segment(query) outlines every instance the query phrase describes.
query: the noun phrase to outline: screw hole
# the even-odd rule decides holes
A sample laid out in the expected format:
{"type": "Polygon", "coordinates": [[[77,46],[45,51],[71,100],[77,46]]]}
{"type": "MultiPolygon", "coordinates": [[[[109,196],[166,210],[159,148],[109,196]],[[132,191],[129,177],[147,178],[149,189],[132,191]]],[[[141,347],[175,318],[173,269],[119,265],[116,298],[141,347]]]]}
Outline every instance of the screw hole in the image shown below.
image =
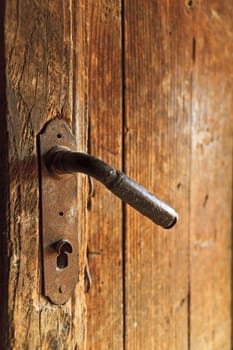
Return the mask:
{"type": "Polygon", "coordinates": [[[57,138],[59,139],[63,137],[62,136],[59,132],[59,134],[57,134],[57,138]]]}
{"type": "Polygon", "coordinates": [[[190,8],[192,8],[193,4],[193,2],[194,1],[191,0],[187,1],[187,6],[190,8]]]}
{"type": "Polygon", "coordinates": [[[60,217],[64,216],[64,212],[60,211],[59,214],[59,216],[62,216],[60,217]]]}

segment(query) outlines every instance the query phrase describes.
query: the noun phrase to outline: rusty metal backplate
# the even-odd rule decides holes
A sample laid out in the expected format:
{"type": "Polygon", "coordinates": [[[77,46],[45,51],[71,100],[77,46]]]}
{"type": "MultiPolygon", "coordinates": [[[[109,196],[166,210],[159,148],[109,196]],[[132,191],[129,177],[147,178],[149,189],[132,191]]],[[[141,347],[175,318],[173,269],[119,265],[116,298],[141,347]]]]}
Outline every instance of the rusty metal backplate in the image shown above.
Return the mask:
{"type": "Polygon", "coordinates": [[[52,147],[61,145],[76,151],[76,143],[75,139],[66,123],[59,119],[55,119],[48,123],[39,137],[40,159],[40,190],[42,243],[43,251],[43,272],[44,282],[43,287],[45,296],[49,298],[54,304],[63,304],[67,302],[71,295],[78,280],[79,271],[78,256],[78,234],[77,230],[78,224],[77,181],[77,174],[62,175],[58,177],[51,176],[48,171],[45,162],[45,155],[52,147]]]}

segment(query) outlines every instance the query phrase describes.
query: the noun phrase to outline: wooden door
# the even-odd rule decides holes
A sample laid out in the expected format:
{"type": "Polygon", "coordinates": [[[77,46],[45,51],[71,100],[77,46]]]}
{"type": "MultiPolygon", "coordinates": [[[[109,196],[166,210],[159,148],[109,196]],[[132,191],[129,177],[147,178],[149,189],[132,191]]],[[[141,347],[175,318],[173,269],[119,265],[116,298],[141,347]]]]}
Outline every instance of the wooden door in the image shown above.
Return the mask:
{"type": "Polygon", "coordinates": [[[231,243],[232,223],[232,155],[233,21],[233,5],[227,0],[204,1],[146,0],[53,0],[49,1],[10,0],[2,2],[0,13],[0,95],[1,99],[0,158],[1,162],[0,183],[0,316],[0,348],[5,349],[172,350],[230,350],[232,346],[232,247],[231,243]],[[38,154],[37,139],[45,124],[57,116],[68,123],[76,136],[79,150],[88,152],[123,170],[130,176],[173,206],[179,213],[179,222],[171,231],[163,230],[120,201],[94,180],[92,184],[83,175],[79,175],[79,219],[77,225],[80,249],[80,277],[71,299],[63,306],[54,305],[42,295],[41,227],[40,222],[38,154]],[[84,274],[87,256],[92,280],[92,288],[86,294],[84,274]]]}

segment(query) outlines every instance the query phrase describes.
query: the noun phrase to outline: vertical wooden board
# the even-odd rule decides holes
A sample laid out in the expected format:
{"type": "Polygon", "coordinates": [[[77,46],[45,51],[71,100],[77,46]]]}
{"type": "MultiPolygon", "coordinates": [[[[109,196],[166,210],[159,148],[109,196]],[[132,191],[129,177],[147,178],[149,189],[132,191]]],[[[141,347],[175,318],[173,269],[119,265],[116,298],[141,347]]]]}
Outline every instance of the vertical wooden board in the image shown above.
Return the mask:
{"type": "MultiPolygon", "coordinates": [[[[6,118],[7,110],[6,81],[6,72],[5,49],[4,20],[5,22],[5,1],[3,1],[0,8],[0,43],[1,47],[0,54],[0,113],[1,117],[0,138],[0,165],[1,163],[0,172],[0,227],[0,267],[0,312],[1,316],[0,321],[0,329],[3,329],[3,323],[8,324],[8,313],[7,306],[4,302],[7,298],[7,280],[8,274],[7,259],[8,241],[7,237],[9,204],[8,172],[8,145],[7,122],[6,118]],[[3,270],[3,266],[6,268],[3,270]]],[[[5,341],[8,337],[8,331],[6,328],[5,332],[0,332],[0,347],[5,346],[5,341]]]]}
{"type": "Polygon", "coordinates": [[[180,215],[178,225],[171,231],[162,230],[127,206],[125,228],[126,232],[125,251],[126,266],[125,271],[125,305],[126,309],[125,328],[125,349],[135,349],[183,350],[188,349],[189,265],[188,247],[189,233],[189,196],[190,174],[191,79],[192,71],[192,36],[190,32],[190,16],[184,1],[131,1],[125,0],[124,12],[125,66],[125,147],[125,169],[127,174],[163,199],[173,205],[180,215]]]}
{"type": "MultiPolygon", "coordinates": [[[[5,26],[6,60],[7,66],[7,93],[8,111],[7,120],[9,141],[8,145],[9,161],[9,192],[8,254],[6,266],[0,267],[10,271],[5,281],[6,297],[0,302],[6,305],[8,309],[7,322],[3,322],[1,330],[6,335],[2,348],[13,349],[83,349],[85,341],[85,312],[83,279],[84,259],[84,247],[80,250],[80,281],[76,289],[76,293],[66,305],[56,307],[41,295],[42,285],[40,246],[38,166],[37,155],[37,136],[47,121],[57,116],[61,117],[73,126],[74,131],[83,137],[79,145],[80,150],[85,148],[85,120],[86,70],[85,61],[86,37],[85,24],[86,10],[84,1],[66,2],[67,1],[43,2],[23,0],[9,0],[6,5],[5,26]]],[[[80,215],[79,230],[80,245],[85,246],[85,228],[83,215],[80,215]]],[[[80,207],[83,201],[82,195],[79,200],[80,207]]]]}
{"type": "MultiPolygon", "coordinates": [[[[122,349],[123,335],[122,283],[122,218],[121,201],[94,180],[94,196],[89,200],[88,232],[89,267],[92,277],[92,287],[87,296],[88,321],[87,326],[87,349],[106,349],[117,350],[122,349]]],[[[121,10],[120,1],[90,0],[88,4],[89,38],[89,121],[90,128],[89,135],[89,152],[117,168],[121,168],[122,160],[122,118],[121,65],[121,10]]]]}
{"type": "Polygon", "coordinates": [[[233,105],[232,94],[233,70],[232,66],[233,50],[233,24],[232,20],[233,12],[233,2],[216,0],[208,4],[204,1],[195,2],[192,10],[194,14],[194,28],[196,49],[193,78],[193,122],[191,201],[191,218],[190,222],[191,232],[191,350],[204,349],[208,350],[231,349],[231,317],[232,289],[231,263],[232,255],[231,251],[232,215],[232,147],[233,105]]]}

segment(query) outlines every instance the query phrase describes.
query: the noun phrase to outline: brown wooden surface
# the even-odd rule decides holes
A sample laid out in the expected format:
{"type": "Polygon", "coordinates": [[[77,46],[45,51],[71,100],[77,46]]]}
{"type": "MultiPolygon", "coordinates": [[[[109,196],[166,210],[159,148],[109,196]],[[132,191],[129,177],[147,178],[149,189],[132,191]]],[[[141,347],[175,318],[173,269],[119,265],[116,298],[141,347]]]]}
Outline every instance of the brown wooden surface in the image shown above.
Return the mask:
{"type": "Polygon", "coordinates": [[[231,339],[232,316],[231,312],[232,296],[231,273],[232,248],[231,241],[232,225],[232,184],[233,106],[232,92],[233,72],[232,64],[233,50],[233,6],[232,2],[214,0],[208,7],[206,2],[202,1],[193,8],[194,36],[196,44],[194,68],[193,72],[192,119],[192,174],[190,191],[191,201],[190,236],[190,282],[191,298],[190,321],[191,350],[208,349],[215,350],[232,348],[231,339]]]}
{"type": "MultiPolygon", "coordinates": [[[[85,338],[85,313],[83,273],[84,264],[85,236],[84,215],[80,213],[79,234],[82,249],[80,253],[80,281],[77,286],[75,294],[65,306],[54,306],[41,295],[41,269],[39,217],[38,169],[37,160],[37,135],[48,121],[55,117],[59,116],[68,122],[79,136],[79,148],[84,150],[86,137],[85,117],[86,69],[85,61],[86,39],[86,16],[85,1],[70,2],[62,1],[43,2],[23,0],[11,0],[6,2],[5,29],[5,44],[7,95],[7,117],[9,170],[7,188],[9,185],[9,219],[7,223],[7,238],[8,248],[6,254],[4,270],[9,272],[1,282],[4,289],[4,298],[0,301],[5,312],[3,320],[1,314],[1,349],[82,349],[85,338]]],[[[84,193],[80,180],[80,193],[84,193]]],[[[82,196],[80,196],[80,207],[82,204],[82,196]]]]}
{"type": "Polygon", "coordinates": [[[106,0],[47,1],[10,0],[4,1],[0,13],[0,108],[1,116],[0,141],[1,145],[0,198],[0,349],[15,349],[162,350],[230,350],[232,346],[232,191],[233,105],[232,92],[233,70],[233,5],[227,0],[200,1],[106,0]],[[122,206],[121,201],[95,181],[93,196],[88,198],[88,183],[84,176],[79,175],[79,202],[80,278],[72,299],[64,306],[54,306],[40,294],[42,282],[39,213],[39,191],[37,149],[37,136],[47,122],[58,115],[69,123],[77,137],[80,150],[85,150],[88,138],[89,152],[123,171],[173,206],[180,214],[179,222],[172,231],[166,231],[156,226],[129,207],[122,206]],[[84,287],[84,266],[86,262],[86,241],[88,233],[89,264],[93,285],[85,300],[84,287]]]}
{"type": "Polygon", "coordinates": [[[190,20],[183,2],[145,1],[137,0],[133,2],[125,0],[125,86],[125,168],[127,173],[161,198],[173,205],[180,215],[179,221],[176,227],[169,232],[158,227],[128,207],[126,213],[126,242],[125,246],[126,264],[125,284],[126,288],[126,349],[157,349],[161,350],[188,349],[189,279],[189,258],[188,254],[189,224],[190,149],[191,137],[191,85],[192,63],[192,37],[189,32],[190,20]]]}
{"type": "Polygon", "coordinates": [[[126,82],[125,103],[126,109],[125,166],[128,173],[174,205],[180,214],[180,220],[173,232],[163,232],[138,216],[133,210],[127,208],[126,234],[126,349],[231,349],[231,253],[232,149],[232,64],[232,22],[233,6],[228,2],[213,1],[209,7],[205,2],[163,2],[125,1],[125,34],[126,82]]]}
{"type": "MultiPolygon", "coordinates": [[[[90,198],[88,218],[88,236],[89,266],[93,281],[93,285],[87,296],[87,349],[105,349],[118,350],[123,348],[123,298],[122,255],[122,204],[116,197],[94,180],[94,197],[90,198]]],[[[120,1],[90,0],[88,4],[89,37],[89,152],[93,155],[97,156],[117,168],[122,168],[122,94],[121,87],[122,81],[121,52],[121,12],[120,1]]]]}
{"type": "MultiPolygon", "coordinates": [[[[210,8],[202,2],[126,1],[122,5],[123,30],[122,34],[123,80],[123,102],[124,152],[123,167],[128,174],[174,206],[180,214],[179,224],[170,232],[162,230],[128,207],[123,216],[124,278],[124,349],[230,349],[231,337],[231,290],[231,258],[230,245],[232,182],[232,119],[231,84],[232,70],[230,62],[232,56],[231,27],[232,5],[226,2],[215,1],[210,8]]],[[[94,322],[95,314],[89,316],[88,331],[90,348],[108,349],[107,339],[114,339],[114,322],[105,327],[110,318],[102,315],[101,310],[107,315],[106,307],[111,299],[108,290],[109,265],[99,266],[95,256],[92,268],[96,281],[101,273],[107,281],[106,292],[89,295],[88,308],[98,310],[99,314],[94,322]]],[[[98,52],[98,62],[111,62],[113,49],[100,41],[101,36],[97,34],[90,41],[90,52],[98,52]],[[98,47],[106,47],[101,51],[98,47]]],[[[89,74],[90,80],[106,79],[106,73],[91,70],[89,74]]],[[[95,129],[90,135],[96,140],[109,132],[95,129]]],[[[98,33],[98,16],[96,11],[96,19],[90,22],[98,33]]],[[[97,227],[99,222],[93,217],[88,223],[97,227]]],[[[106,86],[105,95],[114,94],[111,87],[106,86]]],[[[90,85],[95,91],[100,89],[97,82],[90,85]]],[[[111,75],[118,68],[111,65],[111,75]]],[[[98,2],[103,8],[106,2],[98,2]]],[[[112,317],[112,306],[108,312],[112,317]]],[[[107,122],[112,123],[110,115],[107,122]]]]}

